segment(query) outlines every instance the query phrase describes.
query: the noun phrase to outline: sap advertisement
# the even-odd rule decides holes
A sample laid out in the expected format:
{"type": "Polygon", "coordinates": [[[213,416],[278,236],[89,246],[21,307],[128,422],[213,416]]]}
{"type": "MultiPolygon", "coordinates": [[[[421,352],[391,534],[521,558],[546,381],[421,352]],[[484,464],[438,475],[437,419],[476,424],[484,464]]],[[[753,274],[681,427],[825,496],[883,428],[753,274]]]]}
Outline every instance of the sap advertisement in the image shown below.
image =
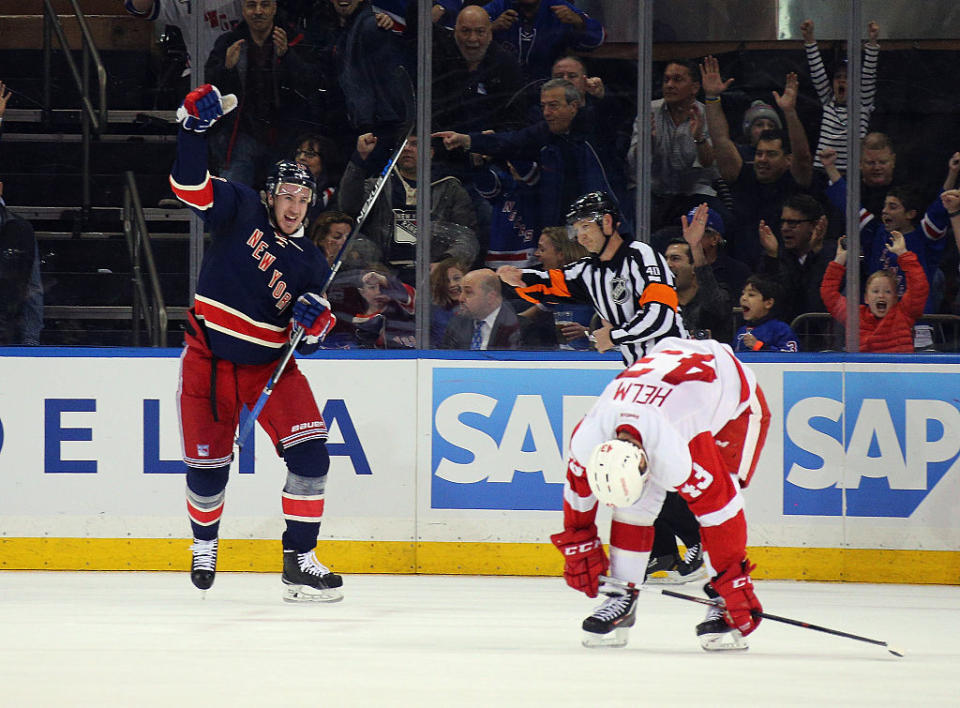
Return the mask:
{"type": "MultiPolygon", "coordinates": [[[[772,428],[752,486],[745,492],[752,543],[759,545],[853,545],[868,547],[955,549],[960,546],[960,520],[954,512],[960,495],[960,367],[953,365],[924,366],[913,363],[815,365],[765,362],[757,354],[747,360],[767,394],[772,413],[772,428]]],[[[547,512],[554,532],[561,522],[556,512],[562,508],[566,445],[573,428],[617,370],[596,368],[596,363],[572,370],[503,363],[495,369],[469,367],[460,362],[432,368],[430,511],[439,519],[497,519],[496,510],[514,510],[517,519],[530,519],[535,512],[547,512]]]]}
{"type": "Polygon", "coordinates": [[[433,369],[433,426],[431,506],[436,509],[561,510],[565,472],[566,445],[574,427],[616,372],[585,369],[564,370],[529,368],[498,368],[495,375],[488,369],[456,367],[433,369]]]}
{"type": "Polygon", "coordinates": [[[949,473],[956,477],[960,452],[960,378],[956,375],[920,372],[879,373],[875,371],[821,372],[783,372],[783,403],[785,419],[783,454],[783,514],[788,515],[910,518],[949,473]]]}

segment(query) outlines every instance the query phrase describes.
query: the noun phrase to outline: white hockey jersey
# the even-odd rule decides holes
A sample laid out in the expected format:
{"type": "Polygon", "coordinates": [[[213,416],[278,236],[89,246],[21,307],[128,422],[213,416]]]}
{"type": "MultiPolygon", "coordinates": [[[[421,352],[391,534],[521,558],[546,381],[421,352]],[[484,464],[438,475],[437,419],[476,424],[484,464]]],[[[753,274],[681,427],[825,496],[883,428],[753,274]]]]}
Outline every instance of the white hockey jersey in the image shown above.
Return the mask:
{"type": "MultiPolygon", "coordinates": [[[[730,347],[712,340],[668,338],[657,343],[651,350],[612,381],[572,434],[564,500],[565,528],[589,528],[594,522],[598,502],[585,479],[584,466],[595,446],[616,436],[624,428],[640,439],[649,459],[648,478],[640,499],[628,509],[615,509],[612,546],[616,546],[616,526],[618,519],[635,527],[652,527],[667,492],[676,491],[685,499],[701,524],[703,541],[717,571],[743,558],[746,536],[742,496],[736,470],[719,448],[715,436],[750,410],[758,398],[755,375],[736,359],[730,347]]],[[[652,529],[630,542],[633,553],[649,552],[647,537],[652,542],[652,529]]],[[[743,438],[750,426],[738,426],[738,435],[743,438]]],[[[630,565],[645,567],[646,556],[642,557],[630,565]]]]}

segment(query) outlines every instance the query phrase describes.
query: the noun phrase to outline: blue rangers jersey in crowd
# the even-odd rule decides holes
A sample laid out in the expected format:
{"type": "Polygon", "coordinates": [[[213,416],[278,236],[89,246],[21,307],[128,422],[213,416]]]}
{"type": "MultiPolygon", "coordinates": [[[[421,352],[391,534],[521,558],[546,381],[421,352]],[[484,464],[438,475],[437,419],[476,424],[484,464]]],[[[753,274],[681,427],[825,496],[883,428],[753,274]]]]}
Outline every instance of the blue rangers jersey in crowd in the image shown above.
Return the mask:
{"type": "Polygon", "coordinates": [[[796,334],[788,324],[768,314],[765,318],[744,324],[738,329],[733,343],[735,352],[753,351],[778,352],[798,352],[800,348],[796,334]],[[757,340],[757,344],[752,347],[746,345],[742,339],[748,333],[752,333],[757,340]]]}
{"type": "Polygon", "coordinates": [[[211,176],[207,170],[207,146],[205,137],[181,129],[178,136],[177,156],[170,175],[170,182],[175,195],[197,213],[211,233],[211,241],[202,263],[192,310],[205,332],[209,348],[215,356],[240,364],[263,364],[280,359],[291,328],[292,304],[305,292],[320,293],[330,272],[326,259],[305,235],[303,225],[291,236],[280,234],[271,221],[271,213],[254,190],[242,184],[211,176]]]}

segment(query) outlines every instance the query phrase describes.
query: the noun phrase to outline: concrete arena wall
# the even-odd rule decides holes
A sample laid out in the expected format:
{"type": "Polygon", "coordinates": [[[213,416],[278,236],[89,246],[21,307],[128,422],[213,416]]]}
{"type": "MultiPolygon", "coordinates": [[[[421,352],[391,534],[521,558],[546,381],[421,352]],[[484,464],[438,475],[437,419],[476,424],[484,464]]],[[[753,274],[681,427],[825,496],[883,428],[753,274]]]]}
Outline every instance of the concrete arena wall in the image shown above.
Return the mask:
{"type": "MultiPolygon", "coordinates": [[[[618,358],[534,353],[488,354],[480,359],[466,352],[330,352],[299,360],[323,408],[330,431],[331,465],[319,556],[341,572],[559,575],[563,563],[547,538],[560,528],[565,446],[573,426],[605,384],[621,367],[618,358]]],[[[751,559],[758,563],[757,577],[850,581],[960,583],[960,356],[743,355],[766,392],[774,420],[755,478],[746,493],[751,559]]],[[[0,349],[0,569],[188,569],[188,537],[176,403],[179,349],[0,349]]],[[[280,567],[280,492],[286,470],[260,429],[233,464],[221,532],[220,570],[278,571],[280,567]]],[[[600,527],[605,534],[608,516],[601,511],[600,527]]]]}

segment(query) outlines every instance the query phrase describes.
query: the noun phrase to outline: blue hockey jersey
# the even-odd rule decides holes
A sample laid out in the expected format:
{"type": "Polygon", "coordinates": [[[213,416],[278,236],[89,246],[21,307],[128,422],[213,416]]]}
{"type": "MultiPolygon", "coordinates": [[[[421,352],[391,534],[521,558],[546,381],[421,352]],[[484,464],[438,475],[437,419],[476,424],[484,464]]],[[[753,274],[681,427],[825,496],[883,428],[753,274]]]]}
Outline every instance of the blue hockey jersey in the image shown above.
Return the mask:
{"type": "Polygon", "coordinates": [[[175,195],[197,213],[211,233],[211,242],[202,261],[193,307],[197,319],[204,328],[208,346],[215,356],[240,364],[262,364],[278,360],[289,337],[293,304],[302,293],[322,291],[330,271],[325,257],[305,235],[303,226],[288,237],[274,228],[269,210],[254,190],[242,184],[211,176],[207,170],[207,148],[205,137],[181,129],[178,136],[176,160],[171,170],[170,182],[175,195]]]}
{"type": "Polygon", "coordinates": [[[746,323],[739,328],[733,342],[735,352],[752,351],[799,352],[799,345],[797,337],[789,325],[769,315],[765,318],[752,322],[746,323]],[[751,348],[744,344],[743,337],[748,333],[752,333],[759,343],[761,348],[751,348]]]}

